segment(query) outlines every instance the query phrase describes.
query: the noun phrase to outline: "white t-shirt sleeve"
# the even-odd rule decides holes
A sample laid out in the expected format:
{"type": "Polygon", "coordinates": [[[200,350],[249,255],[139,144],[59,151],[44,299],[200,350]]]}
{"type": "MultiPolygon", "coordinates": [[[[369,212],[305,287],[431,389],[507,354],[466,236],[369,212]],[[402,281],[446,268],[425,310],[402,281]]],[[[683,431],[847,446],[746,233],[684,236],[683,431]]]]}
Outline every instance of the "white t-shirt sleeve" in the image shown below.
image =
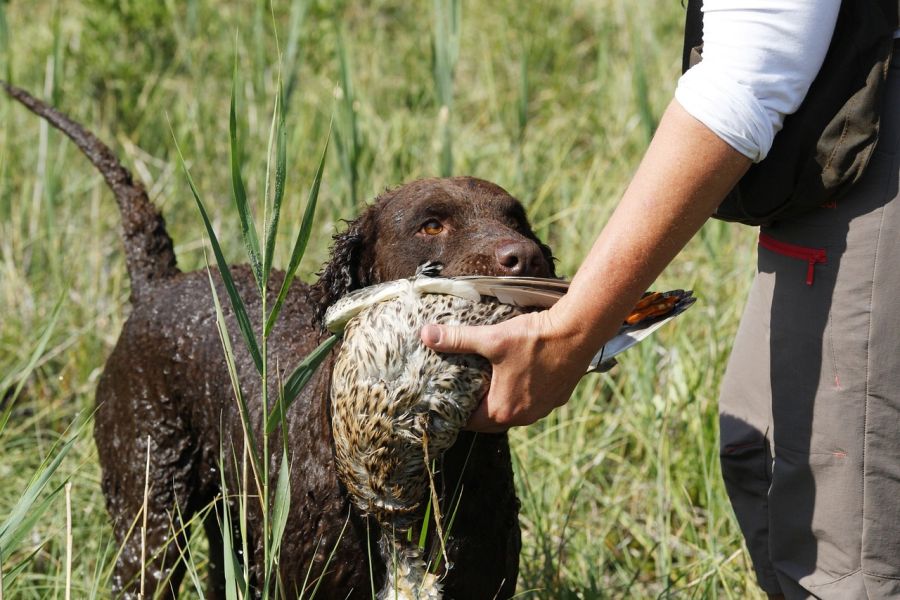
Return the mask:
{"type": "Polygon", "coordinates": [[[691,114],[738,151],[757,162],[766,157],[776,133],[781,129],[785,116],[797,110],[822,65],[832,37],[841,0],[705,0],[703,4],[703,60],[680,77],[675,94],[677,101],[691,114]]]}

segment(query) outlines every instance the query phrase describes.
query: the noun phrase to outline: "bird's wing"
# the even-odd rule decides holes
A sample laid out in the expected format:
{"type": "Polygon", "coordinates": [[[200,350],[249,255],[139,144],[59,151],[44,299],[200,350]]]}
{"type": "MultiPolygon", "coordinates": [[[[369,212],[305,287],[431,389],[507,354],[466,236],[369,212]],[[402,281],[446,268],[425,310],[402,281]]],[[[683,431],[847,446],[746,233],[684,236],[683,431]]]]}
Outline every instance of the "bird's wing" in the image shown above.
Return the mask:
{"type": "MultiPolygon", "coordinates": [[[[483,276],[437,277],[421,276],[410,279],[398,280],[355,290],[339,300],[325,311],[325,325],[330,332],[339,334],[353,317],[374,304],[396,298],[407,292],[449,294],[477,302],[484,296],[492,297],[506,304],[529,308],[549,308],[565,294],[570,282],[558,279],[502,276],[483,276]]],[[[661,293],[647,293],[628,317],[618,333],[599,350],[586,372],[602,372],[616,365],[615,356],[637,344],[692,305],[696,299],[690,291],[675,290],[661,293]]]]}
{"type": "Polygon", "coordinates": [[[656,306],[665,307],[667,311],[663,314],[649,310],[655,305],[651,304],[638,308],[629,315],[629,320],[644,313],[651,313],[642,319],[630,324],[626,323],[620,328],[619,333],[605,344],[595,356],[587,369],[587,373],[609,371],[616,363],[615,356],[637,344],[659,328],[679,315],[692,305],[696,300],[691,291],[675,290],[656,294],[657,302],[656,306]]]}
{"type": "Polygon", "coordinates": [[[354,317],[367,308],[381,302],[394,299],[410,291],[421,294],[428,293],[449,294],[477,302],[481,300],[481,293],[468,283],[454,278],[428,277],[416,277],[418,278],[397,280],[362,288],[349,293],[330,306],[325,312],[325,326],[331,332],[337,334],[342,333],[347,323],[354,317]]]}
{"type": "Polygon", "coordinates": [[[554,304],[568,291],[569,282],[564,280],[532,277],[498,276],[460,276],[453,279],[470,285],[482,295],[496,298],[502,303],[525,308],[548,308],[554,304]]]}

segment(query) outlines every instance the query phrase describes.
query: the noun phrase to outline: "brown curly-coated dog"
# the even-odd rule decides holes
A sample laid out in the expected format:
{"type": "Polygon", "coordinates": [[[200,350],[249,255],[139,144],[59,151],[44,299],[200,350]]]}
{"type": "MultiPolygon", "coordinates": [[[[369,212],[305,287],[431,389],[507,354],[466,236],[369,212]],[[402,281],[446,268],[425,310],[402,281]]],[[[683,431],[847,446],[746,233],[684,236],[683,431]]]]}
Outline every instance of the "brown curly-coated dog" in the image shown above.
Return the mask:
{"type": "MultiPolygon", "coordinates": [[[[138,596],[142,566],[141,532],[148,444],[150,461],[144,579],[144,597],[176,597],[185,568],[179,556],[188,537],[181,524],[215,502],[204,523],[210,546],[209,598],[224,597],[223,541],[217,516],[226,505],[237,523],[236,502],[221,503],[221,477],[232,494],[241,488],[243,476],[232,457],[241,457],[244,436],[218,333],[207,272],[179,272],[164,222],[142,188],[103,143],[68,118],[19,89],[3,83],[8,94],[67,134],[99,169],[116,196],[122,216],[126,263],[132,284],[131,311],[98,385],[95,436],[102,468],[102,485],[117,540],[122,548],[113,577],[114,594],[134,599],[138,596]]],[[[352,289],[412,275],[427,260],[443,263],[443,276],[470,274],[553,276],[551,251],[534,236],[521,205],[499,186],[471,177],[417,180],[381,195],[334,240],[331,257],[313,286],[295,282],[268,343],[269,365],[278,365],[273,381],[286,376],[324,338],[317,323],[327,306],[352,289]]],[[[327,402],[333,358],[329,357],[289,409],[286,419],[289,448],[291,501],[278,568],[281,588],[291,598],[318,586],[317,599],[369,598],[382,587],[385,568],[374,549],[380,536],[375,522],[356,513],[336,477],[327,402]]],[[[436,485],[452,492],[459,479],[464,492],[447,545],[451,566],[443,578],[446,599],[508,598],[514,593],[521,544],[507,436],[463,434],[444,457],[436,485]]],[[[228,306],[223,307],[235,346],[238,373],[258,437],[264,413],[254,400],[261,397],[259,378],[228,306]]],[[[258,503],[251,497],[245,541],[235,527],[234,549],[249,548],[252,581],[259,581],[263,561],[262,518],[258,503]]],[[[234,279],[251,315],[259,313],[261,300],[248,267],[233,268],[234,279]]],[[[270,283],[270,307],[283,277],[275,272],[270,283]]],[[[220,279],[213,274],[220,298],[227,297],[220,279]]],[[[269,465],[275,474],[280,467],[280,451],[269,465]]]]}

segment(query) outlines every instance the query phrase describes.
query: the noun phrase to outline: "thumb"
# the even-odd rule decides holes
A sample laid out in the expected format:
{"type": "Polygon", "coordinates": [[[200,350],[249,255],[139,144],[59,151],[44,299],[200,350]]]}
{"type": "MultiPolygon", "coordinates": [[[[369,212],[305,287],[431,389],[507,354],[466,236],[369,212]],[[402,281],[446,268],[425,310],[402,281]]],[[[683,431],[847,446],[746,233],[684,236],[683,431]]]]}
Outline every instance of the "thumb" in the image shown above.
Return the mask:
{"type": "Polygon", "coordinates": [[[478,327],[464,326],[451,326],[430,324],[423,327],[420,333],[420,338],[424,344],[435,351],[451,353],[463,353],[482,354],[482,332],[490,327],[482,326],[478,327]]]}

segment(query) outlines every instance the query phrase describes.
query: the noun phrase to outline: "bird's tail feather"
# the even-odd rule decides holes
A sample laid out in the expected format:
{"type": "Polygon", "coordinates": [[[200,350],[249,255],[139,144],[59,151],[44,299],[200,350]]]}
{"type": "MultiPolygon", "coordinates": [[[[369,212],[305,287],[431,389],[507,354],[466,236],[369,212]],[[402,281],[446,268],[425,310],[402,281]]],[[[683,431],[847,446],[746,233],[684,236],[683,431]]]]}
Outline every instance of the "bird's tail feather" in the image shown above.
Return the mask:
{"type": "Polygon", "coordinates": [[[442,588],[437,575],[429,572],[421,550],[417,545],[398,539],[385,529],[379,544],[383,560],[387,568],[384,588],[378,595],[378,600],[442,600],[442,588]]]}

